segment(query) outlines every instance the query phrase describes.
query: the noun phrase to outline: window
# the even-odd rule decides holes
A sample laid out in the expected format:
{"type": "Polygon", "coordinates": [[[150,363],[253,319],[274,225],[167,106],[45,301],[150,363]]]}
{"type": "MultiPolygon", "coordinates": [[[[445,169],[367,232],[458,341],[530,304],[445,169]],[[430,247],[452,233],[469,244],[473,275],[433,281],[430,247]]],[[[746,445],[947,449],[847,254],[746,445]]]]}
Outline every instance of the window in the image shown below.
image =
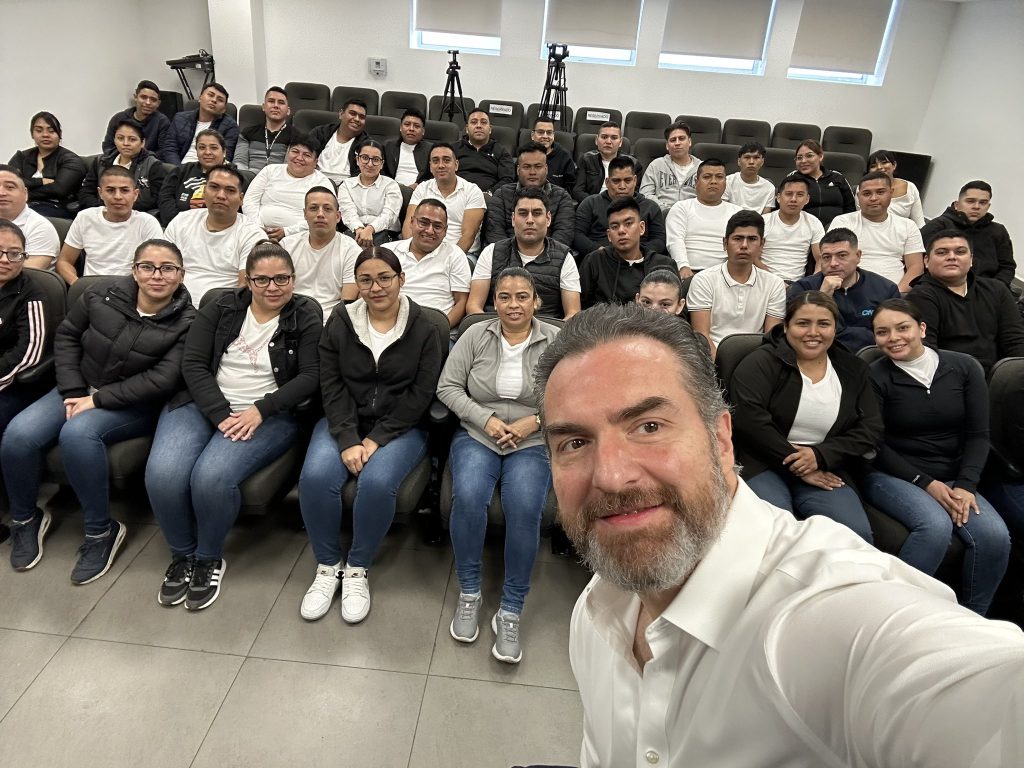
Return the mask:
{"type": "Polygon", "coordinates": [[[501,0],[476,0],[472,3],[463,3],[458,0],[411,0],[410,23],[410,48],[437,50],[457,49],[461,52],[499,55],[501,48],[500,26],[501,16],[501,0]]]}
{"type": "Polygon", "coordinates": [[[892,46],[892,38],[901,0],[860,0],[856,3],[850,3],[845,0],[815,0],[815,3],[804,3],[790,65],[787,74],[789,78],[867,85],[882,85],[892,46]],[[836,30],[842,30],[841,38],[836,36],[836,30]]]}
{"type": "Polygon", "coordinates": [[[659,67],[753,75],[763,75],[766,48],[774,12],[774,0],[733,0],[724,3],[719,0],[670,0],[659,59],[659,67]]]}
{"type": "Polygon", "coordinates": [[[618,0],[614,3],[596,2],[592,0],[545,0],[545,23],[540,57],[547,60],[549,43],[566,44],[570,52],[567,61],[626,65],[634,65],[636,60],[636,49],[643,4],[643,0],[618,0]]]}

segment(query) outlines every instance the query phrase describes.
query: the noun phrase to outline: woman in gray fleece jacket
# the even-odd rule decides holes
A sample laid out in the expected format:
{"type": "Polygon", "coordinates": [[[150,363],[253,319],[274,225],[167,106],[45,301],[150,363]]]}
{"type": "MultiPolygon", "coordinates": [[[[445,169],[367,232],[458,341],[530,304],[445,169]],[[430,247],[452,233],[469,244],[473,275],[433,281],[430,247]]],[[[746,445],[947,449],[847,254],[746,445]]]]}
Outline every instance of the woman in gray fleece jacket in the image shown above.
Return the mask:
{"type": "Polygon", "coordinates": [[[469,327],[454,346],[440,377],[437,397],[461,419],[451,446],[453,497],[450,528],[461,593],[450,631],[456,641],[468,643],[475,641],[479,633],[481,555],[487,523],[487,509],[496,486],[500,483],[502,508],[506,522],[505,547],[505,577],[500,607],[490,624],[497,637],[491,653],[500,661],[517,664],[523,657],[519,640],[519,623],[539,542],[540,524],[551,481],[550,467],[540,431],[537,402],[533,390],[533,371],[539,359],[557,333],[557,329],[533,317],[541,305],[530,273],[514,266],[501,271],[495,285],[494,304],[498,317],[469,327]]]}

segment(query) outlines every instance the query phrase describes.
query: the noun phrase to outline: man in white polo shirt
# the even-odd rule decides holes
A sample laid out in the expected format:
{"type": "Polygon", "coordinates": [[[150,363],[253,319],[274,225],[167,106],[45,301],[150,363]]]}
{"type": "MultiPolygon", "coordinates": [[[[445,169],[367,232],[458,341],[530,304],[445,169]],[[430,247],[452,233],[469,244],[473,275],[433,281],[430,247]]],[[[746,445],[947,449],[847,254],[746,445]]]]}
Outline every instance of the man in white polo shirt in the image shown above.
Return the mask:
{"type": "Polygon", "coordinates": [[[59,237],[54,227],[45,217],[28,207],[28,192],[24,182],[13,167],[6,165],[0,165],[0,218],[10,220],[20,228],[26,239],[25,250],[28,256],[24,264],[28,267],[46,270],[53,270],[60,247],[59,237]]]}
{"type": "Polygon", "coordinates": [[[776,197],[777,209],[765,216],[765,235],[761,258],[754,264],[775,274],[787,282],[794,282],[803,278],[807,270],[809,252],[816,265],[820,257],[820,242],[825,233],[824,227],[818,218],[807,213],[803,209],[810,199],[809,181],[804,175],[788,176],[780,183],[776,197]]]}
{"type": "Polygon", "coordinates": [[[239,212],[242,201],[242,187],[244,182],[240,172],[232,166],[223,165],[212,168],[208,174],[205,196],[206,207],[185,211],[177,215],[165,230],[164,237],[177,245],[182,252],[185,271],[184,282],[196,307],[209,289],[237,287],[248,255],[256,243],[266,238],[266,233],[239,212]]]}
{"type": "Polygon", "coordinates": [[[291,255],[295,269],[295,292],[314,298],[322,306],[325,324],[333,309],[342,301],[354,301],[358,296],[358,289],[355,283],[354,270],[355,261],[362,249],[353,239],[339,233],[336,228],[341,218],[338,199],[329,185],[314,187],[306,192],[303,214],[309,230],[288,236],[281,241],[281,246],[291,255]]]}
{"type": "Polygon", "coordinates": [[[470,287],[471,275],[468,259],[463,251],[446,240],[447,216],[444,203],[434,198],[425,198],[410,213],[412,237],[386,246],[398,256],[406,277],[402,291],[420,305],[434,308],[446,313],[451,328],[456,328],[465,314],[470,287]]]}
{"type": "Polygon", "coordinates": [[[700,164],[697,172],[696,197],[674,203],[665,217],[666,235],[668,251],[677,264],[681,278],[689,278],[697,271],[719,265],[725,261],[726,254],[723,248],[723,239],[728,219],[742,208],[722,200],[725,189],[726,176],[724,163],[717,159],[707,159],[700,164]]]}
{"type": "Polygon", "coordinates": [[[429,149],[428,162],[432,178],[419,184],[415,189],[411,198],[401,236],[406,239],[412,237],[412,217],[416,206],[423,200],[429,198],[441,200],[447,209],[448,228],[444,240],[467,253],[479,253],[479,234],[486,210],[485,198],[477,185],[458,176],[459,163],[453,146],[444,142],[439,142],[429,149]]]}
{"type": "Polygon", "coordinates": [[[765,222],[759,213],[743,210],[733,215],[727,222],[723,244],[727,254],[727,260],[721,265],[701,271],[693,277],[686,300],[693,329],[708,338],[713,357],[721,340],[730,334],[766,332],[783,321],[785,313],[786,289],[782,279],[754,265],[761,252],[765,222]]]}
{"type": "Polygon", "coordinates": [[[853,231],[858,237],[862,254],[861,268],[878,274],[897,284],[902,293],[910,291],[911,282],[924,273],[924,246],[919,229],[910,219],[889,214],[888,210],[892,197],[892,180],[884,171],[876,171],[868,174],[861,179],[857,189],[857,200],[860,210],[836,216],[830,225],[829,230],[843,227],[853,231]]]}
{"type": "Polygon", "coordinates": [[[81,210],[72,223],[60,252],[56,271],[69,285],[79,280],[75,264],[84,249],[85,253],[84,275],[131,275],[135,249],[142,241],[163,237],[163,231],[155,216],[132,209],[140,194],[130,170],[115,165],[105,169],[99,177],[99,195],[104,205],[81,210]]]}

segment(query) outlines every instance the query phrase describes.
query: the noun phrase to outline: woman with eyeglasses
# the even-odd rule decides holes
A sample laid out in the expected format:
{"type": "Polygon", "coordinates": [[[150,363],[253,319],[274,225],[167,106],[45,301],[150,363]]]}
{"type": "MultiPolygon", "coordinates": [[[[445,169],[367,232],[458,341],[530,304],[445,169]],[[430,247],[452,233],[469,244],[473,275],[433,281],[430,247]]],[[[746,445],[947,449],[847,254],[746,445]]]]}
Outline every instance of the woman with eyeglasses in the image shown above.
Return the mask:
{"type": "Polygon", "coordinates": [[[86,290],[57,329],[54,344],[56,387],[17,415],[9,425],[0,444],[0,457],[13,520],[11,563],[16,572],[30,569],[40,561],[51,515],[38,506],[39,487],[47,453],[59,443],[65,472],[83,510],[85,537],[70,579],[76,584],[87,584],[107,573],[124,541],[127,527],[109,516],[107,445],[152,434],[161,409],[181,387],[181,366],[185,335],[195,313],[183,281],[182,255],[174,243],[150,238],[135,249],[131,276],[105,278],[86,290]]]}
{"type": "Polygon", "coordinates": [[[167,175],[161,188],[159,198],[159,216],[162,226],[166,227],[180,212],[205,207],[205,191],[208,175],[211,169],[226,163],[226,146],[224,137],[215,129],[206,129],[197,133],[194,143],[196,148],[197,160],[178,166],[167,175]]]}
{"type": "Polygon", "coordinates": [[[244,287],[228,290],[201,307],[186,340],[182,371],[187,389],[173,399],[161,415],[146,470],[146,485],[152,508],[171,550],[171,559],[157,597],[160,605],[171,606],[184,602],[187,610],[201,610],[217,600],[225,571],[224,543],[241,507],[240,483],[284,454],[299,434],[299,407],[316,393],[319,373],[317,347],[322,327],[320,308],[312,299],[294,294],[294,266],[288,253],[278,245],[265,240],[255,246],[247,258],[244,287]]]}
{"type": "Polygon", "coordinates": [[[304,231],[308,226],[304,216],[305,196],[310,189],[320,186],[334,189],[333,183],[316,166],[320,148],[316,141],[306,136],[296,134],[287,150],[286,163],[266,165],[250,183],[243,200],[242,212],[258,225],[262,227],[272,241],[278,242],[285,236],[304,231]]]}
{"type": "Polygon", "coordinates": [[[302,601],[300,613],[305,620],[316,620],[327,614],[341,578],[341,616],[346,623],[358,623],[367,616],[371,604],[367,573],[395,515],[397,492],[403,480],[427,454],[427,435],[423,425],[432,401],[442,365],[442,341],[438,329],[419,306],[400,292],[405,279],[397,255],[384,247],[364,249],[355,262],[355,276],[360,296],[355,302],[336,306],[324,329],[320,344],[321,390],[325,414],[314,429],[299,482],[300,507],[318,565],[314,580],[302,601]],[[342,513],[341,491],[349,477],[356,477],[357,489],[353,513],[353,539],[345,560],[338,543],[342,513]]]}
{"type": "Polygon", "coordinates": [[[795,161],[796,169],[788,175],[801,177],[807,180],[810,198],[803,210],[819,219],[826,230],[837,215],[854,211],[856,207],[854,195],[846,178],[840,172],[826,169],[822,164],[824,157],[824,151],[819,143],[813,140],[805,140],[795,151],[795,161]]]}
{"type": "Polygon", "coordinates": [[[145,148],[145,140],[142,125],[133,120],[125,119],[117,122],[114,134],[115,150],[97,158],[88,168],[78,197],[81,208],[99,207],[103,204],[99,194],[99,179],[105,169],[117,164],[129,170],[135,178],[139,194],[133,208],[158,215],[158,200],[166,173],[163,165],[156,155],[145,148]]]}
{"type": "Polygon", "coordinates": [[[338,187],[338,201],[345,233],[353,237],[361,247],[367,248],[391,241],[399,229],[398,218],[402,203],[402,194],[400,186],[395,180],[383,175],[384,151],[383,145],[372,139],[366,139],[356,148],[356,161],[360,174],[344,179],[338,187]]]}
{"type": "Polygon", "coordinates": [[[450,458],[453,488],[450,528],[460,592],[449,632],[456,641],[470,644],[478,638],[481,603],[481,559],[491,497],[500,484],[501,504],[506,524],[504,560],[505,576],[500,605],[490,623],[496,639],[491,654],[500,661],[513,664],[521,661],[520,620],[539,543],[541,520],[551,482],[551,470],[540,430],[539,408],[533,389],[533,372],[540,357],[557,335],[557,328],[534,318],[540,304],[532,275],[521,267],[509,267],[498,274],[493,297],[497,318],[468,327],[453,347],[439,381],[437,396],[461,421],[452,440],[450,458]]]}
{"type": "Polygon", "coordinates": [[[86,173],[85,164],[77,154],[61,146],[62,128],[58,119],[50,112],[42,111],[33,116],[30,123],[30,131],[34,144],[32,148],[15,152],[9,163],[23,179],[28,190],[30,208],[45,216],[64,218],[73,218],[68,206],[75,202],[86,173]]]}

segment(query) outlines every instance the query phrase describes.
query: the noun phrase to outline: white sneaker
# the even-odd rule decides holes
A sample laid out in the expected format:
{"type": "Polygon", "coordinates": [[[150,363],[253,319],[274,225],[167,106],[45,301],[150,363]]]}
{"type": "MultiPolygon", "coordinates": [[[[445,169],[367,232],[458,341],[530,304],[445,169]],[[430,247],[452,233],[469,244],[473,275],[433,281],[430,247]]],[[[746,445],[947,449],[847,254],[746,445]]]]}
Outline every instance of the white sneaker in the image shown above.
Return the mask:
{"type": "Polygon", "coordinates": [[[339,586],[339,579],[341,568],[341,563],[335,565],[328,565],[318,564],[315,578],[303,598],[300,610],[301,618],[311,621],[321,618],[329,611],[332,600],[339,586]]]}
{"type": "Polygon", "coordinates": [[[361,622],[369,613],[371,605],[371,601],[366,568],[346,566],[343,573],[342,584],[341,613],[343,620],[347,623],[353,624],[361,622]]]}

